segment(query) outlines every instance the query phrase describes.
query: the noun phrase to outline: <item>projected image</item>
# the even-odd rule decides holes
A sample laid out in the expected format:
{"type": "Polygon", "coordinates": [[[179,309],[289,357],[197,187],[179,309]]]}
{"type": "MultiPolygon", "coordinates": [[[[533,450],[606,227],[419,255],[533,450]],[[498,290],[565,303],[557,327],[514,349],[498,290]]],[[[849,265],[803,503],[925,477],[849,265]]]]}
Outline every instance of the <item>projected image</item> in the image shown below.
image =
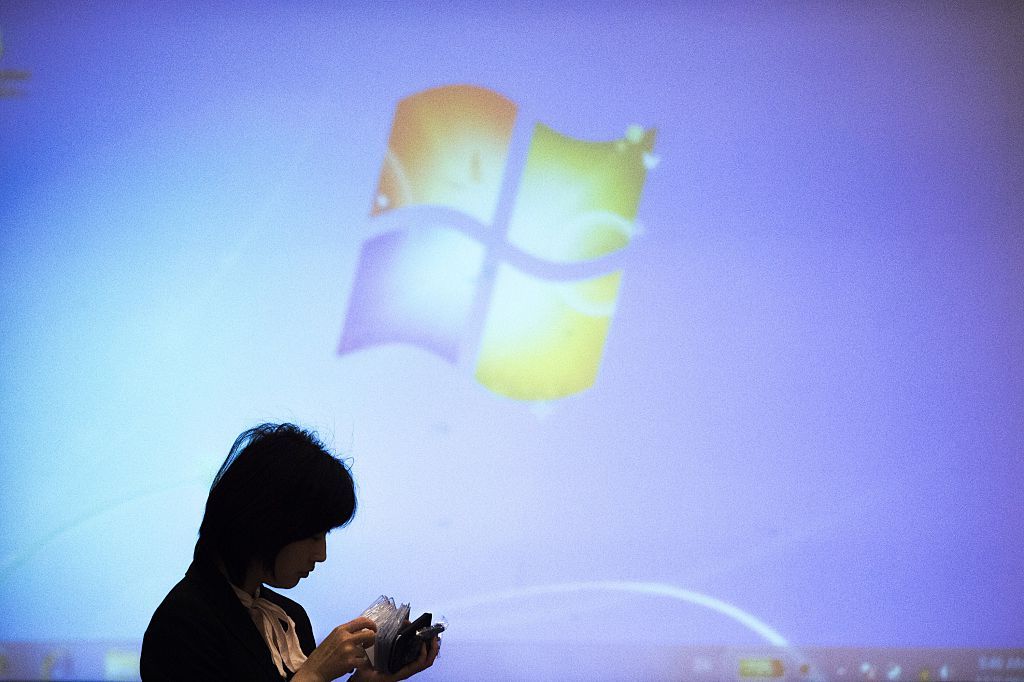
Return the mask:
{"type": "Polygon", "coordinates": [[[561,135],[541,124],[536,124],[525,168],[519,186],[510,222],[509,239],[515,246],[538,258],[565,263],[594,259],[622,249],[629,243],[647,169],[657,164],[652,151],[654,133],[635,125],[629,127],[624,138],[611,143],[588,143],[561,135]]]}
{"type": "MultiPolygon", "coordinates": [[[[455,363],[476,294],[493,288],[493,297],[487,308],[475,374],[479,381],[494,392],[525,401],[550,401],[581,392],[594,383],[618,293],[621,272],[583,281],[547,282],[502,264],[493,284],[480,278],[483,254],[453,231],[421,227],[406,239],[392,234],[374,238],[364,246],[340,348],[341,354],[378,343],[403,342],[421,346],[455,363]]],[[[658,162],[652,152],[654,133],[633,124],[623,139],[608,143],[589,143],[569,138],[537,123],[516,191],[507,240],[526,254],[551,263],[574,263],[596,259],[624,248],[630,240],[647,169],[658,162]]],[[[372,215],[411,206],[430,205],[460,210],[491,228],[500,194],[516,110],[512,103],[494,92],[476,86],[445,86],[404,98],[397,108],[372,215]]]]}
{"type": "MultiPolygon", "coordinates": [[[[0,98],[18,97],[24,95],[24,90],[20,87],[23,82],[28,81],[31,75],[29,72],[19,69],[14,69],[2,68],[0,71],[0,98]]],[[[0,36],[0,58],[2,58],[4,50],[2,33],[0,36]]]]}
{"type": "Polygon", "coordinates": [[[372,214],[415,205],[438,205],[457,209],[485,224],[491,223],[501,188],[516,111],[515,105],[497,93],[476,86],[443,86],[404,98],[397,107],[372,214]]]}
{"type": "Polygon", "coordinates": [[[554,400],[577,393],[591,386],[595,380],[619,288],[620,274],[616,273],[592,280],[551,283],[525,275],[508,266],[499,268],[483,334],[476,372],[479,382],[496,392],[523,400],[554,400]]]}
{"type": "Polygon", "coordinates": [[[1024,674],[1020,480],[1024,480],[1024,240],[1023,7],[1013,3],[799,6],[680,3],[479,4],[369,3],[66,4],[0,2],[0,620],[0,680],[138,680],[141,639],[157,606],[190,567],[210,485],[235,436],[260,422],[291,422],[312,430],[352,468],[359,505],[351,523],[326,537],[328,561],[286,594],[305,607],[317,642],[384,594],[447,621],[441,658],[414,680],[956,681],[1017,682],[1024,674]]]}
{"type": "Polygon", "coordinates": [[[458,358],[458,352],[475,297],[484,255],[482,245],[453,230],[425,227],[404,232],[393,232],[371,239],[364,245],[339,351],[345,353],[378,343],[403,342],[420,346],[454,363],[458,358]]]}

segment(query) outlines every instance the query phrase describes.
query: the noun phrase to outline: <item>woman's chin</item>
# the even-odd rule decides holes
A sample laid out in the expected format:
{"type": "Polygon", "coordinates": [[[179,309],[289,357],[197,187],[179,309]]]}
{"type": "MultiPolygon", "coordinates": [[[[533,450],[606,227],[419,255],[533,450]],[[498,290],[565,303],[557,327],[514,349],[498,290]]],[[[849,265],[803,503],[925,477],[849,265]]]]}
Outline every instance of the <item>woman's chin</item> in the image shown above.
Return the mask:
{"type": "Polygon", "coordinates": [[[291,589],[297,585],[305,575],[296,575],[294,576],[290,576],[284,579],[276,578],[266,581],[266,584],[271,587],[278,589],[291,589]]]}

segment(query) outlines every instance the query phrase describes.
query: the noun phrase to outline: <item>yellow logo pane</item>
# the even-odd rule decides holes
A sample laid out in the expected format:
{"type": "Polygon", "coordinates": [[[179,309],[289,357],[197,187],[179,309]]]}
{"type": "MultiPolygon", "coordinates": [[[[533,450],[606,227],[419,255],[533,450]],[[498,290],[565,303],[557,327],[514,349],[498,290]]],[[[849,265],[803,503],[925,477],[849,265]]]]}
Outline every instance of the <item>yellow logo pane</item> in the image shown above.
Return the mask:
{"type": "Polygon", "coordinates": [[[654,131],[631,126],[621,140],[599,143],[582,141],[562,135],[541,124],[536,124],[530,148],[510,221],[509,242],[537,258],[563,263],[591,260],[624,248],[633,236],[635,217],[648,166],[653,164],[654,131]]]}
{"type": "Polygon", "coordinates": [[[485,323],[476,369],[477,380],[492,391],[515,399],[535,401],[554,400],[580,392],[594,384],[617,299],[621,273],[617,272],[591,279],[562,282],[545,281],[525,274],[507,265],[502,265],[498,270],[492,299],[485,323]]]}

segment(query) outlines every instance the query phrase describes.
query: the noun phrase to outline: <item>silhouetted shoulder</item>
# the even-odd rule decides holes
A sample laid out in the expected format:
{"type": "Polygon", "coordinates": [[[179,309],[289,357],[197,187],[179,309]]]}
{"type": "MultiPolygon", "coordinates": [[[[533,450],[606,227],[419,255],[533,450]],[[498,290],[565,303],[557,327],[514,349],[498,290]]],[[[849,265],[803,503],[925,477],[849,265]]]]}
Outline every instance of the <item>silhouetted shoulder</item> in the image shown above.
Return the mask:
{"type": "MultiPolygon", "coordinates": [[[[225,577],[216,571],[193,564],[186,575],[168,594],[156,610],[144,636],[140,668],[144,682],[168,682],[172,680],[224,680],[281,681],[266,644],[225,577]]],[[[262,596],[282,607],[294,621],[300,644],[307,655],[315,646],[310,621],[304,609],[296,602],[266,588],[262,596]]]]}

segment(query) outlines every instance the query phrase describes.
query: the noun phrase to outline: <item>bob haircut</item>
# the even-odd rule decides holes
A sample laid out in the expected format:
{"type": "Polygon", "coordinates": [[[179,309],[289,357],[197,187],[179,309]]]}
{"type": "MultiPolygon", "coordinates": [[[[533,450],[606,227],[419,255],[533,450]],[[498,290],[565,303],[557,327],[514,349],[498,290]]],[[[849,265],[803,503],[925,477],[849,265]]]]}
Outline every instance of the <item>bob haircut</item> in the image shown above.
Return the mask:
{"type": "Polygon", "coordinates": [[[278,552],[286,545],[346,525],[354,516],[356,505],[354,480],[348,467],[326,449],[315,433],[288,423],[281,424],[263,423],[238,435],[211,486],[195,552],[196,560],[202,562],[222,561],[231,582],[241,584],[248,566],[255,559],[271,570],[278,552]]]}

